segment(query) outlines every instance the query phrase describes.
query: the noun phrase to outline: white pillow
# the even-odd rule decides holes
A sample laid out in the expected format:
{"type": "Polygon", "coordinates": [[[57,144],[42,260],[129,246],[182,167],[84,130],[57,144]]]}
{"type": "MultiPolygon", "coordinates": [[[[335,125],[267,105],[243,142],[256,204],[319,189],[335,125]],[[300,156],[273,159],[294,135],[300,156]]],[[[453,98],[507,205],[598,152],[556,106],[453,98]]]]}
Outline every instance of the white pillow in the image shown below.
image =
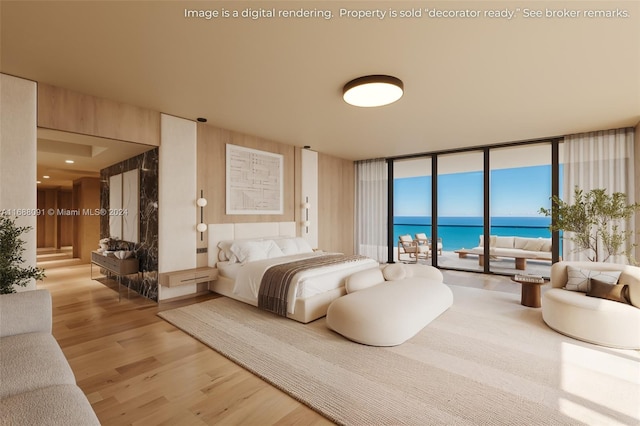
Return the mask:
{"type": "Polygon", "coordinates": [[[499,248],[514,248],[514,237],[502,237],[498,236],[497,238],[496,236],[496,247],[499,248]]]}
{"type": "Polygon", "coordinates": [[[345,288],[348,294],[371,287],[379,284],[385,281],[382,271],[378,267],[374,267],[356,272],[345,279],[345,288]]]}
{"type": "Polygon", "coordinates": [[[313,252],[313,249],[306,240],[300,237],[295,237],[294,241],[298,248],[298,253],[309,253],[313,252]]]}
{"type": "MultiPolygon", "coordinates": [[[[494,235],[490,235],[490,247],[495,247],[496,245],[497,237],[494,235]]],[[[479,247],[484,247],[484,235],[480,235],[480,240],[479,247]]]]}
{"type": "Polygon", "coordinates": [[[621,271],[602,271],[576,268],[572,266],[567,266],[568,279],[564,289],[571,291],[583,292],[585,293],[590,291],[590,280],[594,278],[600,281],[608,283],[613,285],[617,284],[621,271]]]}
{"type": "Polygon", "coordinates": [[[279,248],[280,248],[284,255],[291,255],[298,254],[299,250],[298,246],[295,241],[295,238],[283,238],[277,239],[275,241],[279,248]]]}
{"type": "Polygon", "coordinates": [[[283,252],[281,250],[273,240],[267,240],[263,241],[257,241],[237,242],[233,244],[230,249],[240,263],[244,264],[250,262],[284,256],[283,252]]]}
{"type": "Polygon", "coordinates": [[[218,257],[219,261],[225,261],[230,260],[233,254],[230,249],[232,245],[234,242],[234,240],[223,240],[225,241],[220,241],[217,245],[220,251],[218,257]]]}
{"type": "Polygon", "coordinates": [[[544,245],[544,241],[540,239],[528,239],[526,243],[523,248],[523,250],[530,251],[540,251],[544,245]]]}
{"type": "Polygon", "coordinates": [[[541,239],[543,242],[543,244],[541,248],[540,247],[540,251],[549,252],[551,252],[552,248],[552,242],[551,238],[541,238],[541,239]]]}
{"type": "Polygon", "coordinates": [[[404,264],[390,264],[382,269],[383,276],[386,281],[396,281],[404,279],[407,275],[407,271],[405,269],[404,264]]]}

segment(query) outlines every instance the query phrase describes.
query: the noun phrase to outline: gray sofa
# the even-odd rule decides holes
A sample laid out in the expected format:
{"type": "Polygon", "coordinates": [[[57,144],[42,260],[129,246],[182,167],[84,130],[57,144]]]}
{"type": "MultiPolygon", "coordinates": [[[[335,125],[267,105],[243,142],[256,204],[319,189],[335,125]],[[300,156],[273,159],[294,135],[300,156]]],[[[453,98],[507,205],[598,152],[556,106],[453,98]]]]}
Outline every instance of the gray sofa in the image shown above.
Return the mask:
{"type": "Polygon", "coordinates": [[[62,351],[52,334],[52,306],[50,293],[45,290],[36,290],[0,296],[0,425],[96,425],[100,424],[90,404],[82,391],[76,384],[74,375],[62,351]]]}

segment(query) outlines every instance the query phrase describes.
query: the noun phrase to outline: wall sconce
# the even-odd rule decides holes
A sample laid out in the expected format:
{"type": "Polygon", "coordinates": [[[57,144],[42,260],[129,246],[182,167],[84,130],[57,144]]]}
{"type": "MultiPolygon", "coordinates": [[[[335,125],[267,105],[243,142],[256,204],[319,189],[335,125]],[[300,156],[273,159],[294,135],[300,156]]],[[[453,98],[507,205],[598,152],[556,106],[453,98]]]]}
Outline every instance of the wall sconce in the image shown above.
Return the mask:
{"type": "Polygon", "coordinates": [[[200,223],[198,223],[196,227],[197,231],[201,233],[201,241],[203,241],[203,233],[207,230],[207,226],[204,222],[203,217],[203,208],[207,205],[207,201],[203,196],[203,190],[201,190],[200,199],[199,197],[196,201],[196,205],[201,208],[200,209],[200,223]]]}
{"type": "Polygon", "coordinates": [[[309,219],[309,211],[311,207],[310,203],[309,202],[309,197],[307,196],[305,202],[303,206],[305,210],[305,219],[303,223],[306,229],[306,232],[308,235],[309,231],[310,222],[309,219]]]}

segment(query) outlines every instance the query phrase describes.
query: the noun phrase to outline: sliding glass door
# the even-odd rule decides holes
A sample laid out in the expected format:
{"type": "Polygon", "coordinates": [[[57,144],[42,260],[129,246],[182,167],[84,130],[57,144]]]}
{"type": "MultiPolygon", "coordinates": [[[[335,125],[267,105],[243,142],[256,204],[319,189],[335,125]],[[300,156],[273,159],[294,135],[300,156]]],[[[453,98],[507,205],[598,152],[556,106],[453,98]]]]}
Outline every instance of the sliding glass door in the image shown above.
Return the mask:
{"type": "Polygon", "coordinates": [[[393,240],[395,253],[394,257],[395,261],[408,262],[418,262],[431,265],[433,253],[429,244],[432,227],[432,174],[431,157],[421,157],[416,159],[394,161],[394,174],[393,178],[394,190],[394,213],[393,218],[394,236],[393,240]]]}
{"type": "Polygon", "coordinates": [[[490,267],[491,272],[510,274],[522,273],[549,276],[552,257],[552,244],[549,218],[540,213],[541,208],[551,208],[551,143],[541,143],[532,145],[521,145],[494,149],[490,151],[490,267]]]}
{"type": "Polygon", "coordinates": [[[483,230],[484,190],[483,151],[477,151],[467,152],[439,155],[437,159],[437,230],[438,242],[441,246],[441,251],[437,261],[439,267],[467,270],[483,271],[483,259],[481,247],[483,230]]]}

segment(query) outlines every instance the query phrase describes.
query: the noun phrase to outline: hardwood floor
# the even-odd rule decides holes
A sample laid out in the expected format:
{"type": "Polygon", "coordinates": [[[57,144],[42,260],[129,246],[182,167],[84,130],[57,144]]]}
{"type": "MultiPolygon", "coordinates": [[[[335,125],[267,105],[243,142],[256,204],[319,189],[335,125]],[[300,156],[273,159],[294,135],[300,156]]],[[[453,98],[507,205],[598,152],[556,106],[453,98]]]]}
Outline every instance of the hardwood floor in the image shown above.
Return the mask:
{"type": "Polygon", "coordinates": [[[117,290],[91,280],[88,265],[47,270],[47,279],[37,287],[48,289],[53,297],[53,332],[73,370],[78,384],[86,394],[102,424],[107,425],[199,425],[208,424],[313,425],[332,424],[328,420],[156,316],[156,312],[208,299],[212,296],[157,305],[131,292],[128,299],[126,289],[122,290],[123,299],[119,302],[117,290]]]}
{"type": "MultiPolygon", "coordinates": [[[[37,287],[48,289],[53,297],[53,333],[70,363],[79,385],[86,394],[102,424],[107,425],[201,425],[206,424],[255,425],[315,425],[332,424],[328,420],[158,317],[156,312],[210,299],[214,294],[181,301],[156,304],[122,288],[122,300],[118,301],[117,285],[110,286],[91,280],[88,264],[47,270],[47,279],[37,287]]],[[[445,282],[494,290],[520,293],[520,287],[506,278],[445,270],[445,282]]]]}

